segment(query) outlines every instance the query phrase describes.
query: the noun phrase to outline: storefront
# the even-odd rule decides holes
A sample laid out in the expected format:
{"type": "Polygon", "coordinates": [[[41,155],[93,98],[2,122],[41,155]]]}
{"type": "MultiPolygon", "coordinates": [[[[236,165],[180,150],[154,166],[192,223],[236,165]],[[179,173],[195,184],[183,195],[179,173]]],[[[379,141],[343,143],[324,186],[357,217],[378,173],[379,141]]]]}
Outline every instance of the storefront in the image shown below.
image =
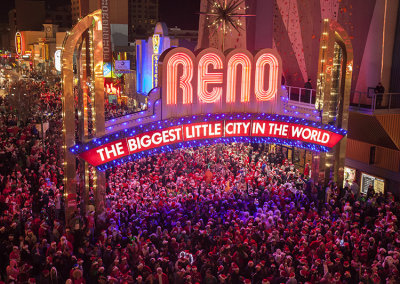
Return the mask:
{"type": "Polygon", "coordinates": [[[385,193],[386,181],[383,177],[376,176],[358,169],[349,167],[344,167],[344,176],[343,187],[346,186],[346,182],[350,188],[355,181],[360,186],[360,193],[364,195],[368,193],[369,188],[371,185],[376,193],[385,193]]]}
{"type": "Polygon", "coordinates": [[[300,172],[304,172],[306,165],[307,164],[312,165],[313,153],[312,151],[300,148],[282,145],[270,144],[269,146],[269,150],[271,153],[280,154],[283,159],[287,159],[290,163],[293,163],[300,172]]]}

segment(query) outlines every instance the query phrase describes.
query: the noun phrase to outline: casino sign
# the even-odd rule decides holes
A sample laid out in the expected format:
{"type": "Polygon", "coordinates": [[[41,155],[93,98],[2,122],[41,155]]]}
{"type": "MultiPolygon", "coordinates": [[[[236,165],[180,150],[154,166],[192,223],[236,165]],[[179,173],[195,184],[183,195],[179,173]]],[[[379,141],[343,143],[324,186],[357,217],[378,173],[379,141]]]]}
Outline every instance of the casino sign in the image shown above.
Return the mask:
{"type": "Polygon", "coordinates": [[[69,150],[101,171],[120,164],[145,156],[174,150],[180,148],[201,146],[216,143],[247,142],[282,144],[303,148],[318,152],[327,152],[339,142],[346,134],[345,130],[301,118],[279,115],[278,96],[282,71],[280,56],[273,49],[264,49],[254,53],[240,49],[231,50],[225,53],[212,48],[192,52],[184,48],[171,48],[160,55],[158,68],[160,76],[159,85],[161,96],[159,100],[149,101],[159,119],[115,132],[93,140],[87,143],[73,146],[69,150]]]}
{"type": "Polygon", "coordinates": [[[16,53],[19,55],[17,56],[22,56],[24,52],[24,46],[22,34],[19,32],[18,31],[15,35],[15,41],[16,53]]]}

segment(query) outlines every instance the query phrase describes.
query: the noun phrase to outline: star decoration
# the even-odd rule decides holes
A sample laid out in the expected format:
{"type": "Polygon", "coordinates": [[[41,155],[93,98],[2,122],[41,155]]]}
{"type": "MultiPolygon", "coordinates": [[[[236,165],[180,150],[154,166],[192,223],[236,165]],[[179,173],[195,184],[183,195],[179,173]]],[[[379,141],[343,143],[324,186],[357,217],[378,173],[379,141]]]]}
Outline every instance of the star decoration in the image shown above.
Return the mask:
{"type": "Polygon", "coordinates": [[[256,16],[246,14],[245,11],[248,7],[242,8],[242,4],[246,1],[244,0],[216,0],[214,1],[208,0],[209,7],[212,9],[208,12],[200,12],[199,15],[206,15],[208,21],[212,17],[212,22],[208,26],[208,28],[214,28],[214,32],[222,32],[222,37],[223,41],[222,45],[222,49],[224,49],[224,37],[228,32],[232,32],[232,28],[240,33],[240,30],[243,30],[242,25],[241,18],[256,16]]]}

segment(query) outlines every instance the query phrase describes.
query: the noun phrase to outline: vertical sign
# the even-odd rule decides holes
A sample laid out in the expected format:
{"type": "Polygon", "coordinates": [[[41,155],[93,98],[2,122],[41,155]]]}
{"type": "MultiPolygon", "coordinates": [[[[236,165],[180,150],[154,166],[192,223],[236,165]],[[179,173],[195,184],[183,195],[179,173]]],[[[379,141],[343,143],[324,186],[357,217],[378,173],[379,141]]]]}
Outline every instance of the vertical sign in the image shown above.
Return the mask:
{"type": "Polygon", "coordinates": [[[158,63],[160,55],[159,56],[160,39],[160,35],[158,34],[154,34],[152,40],[153,47],[152,64],[152,79],[153,85],[152,83],[152,88],[154,88],[158,86],[158,63]]]}
{"type": "Polygon", "coordinates": [[[61,72],[61,50],[56,50],[55,54],[54,55],[55,65],[55,69],[59,72],[61,72]]]}
{"type": "Polygon", "coordinates": [[[19,56],[21,56],[23,52],[23,49],[22,36],[20,32],[17,32],[15,36],[15,40],[16,52],[19,56]]]}
{"type": "Polygon", "coordinates": [[[111,54],[111,38],[110,23],[109,12],[110,14],[109,4],[109,0],[101,0],[102,20],[103,45],[103,61],[106,62],[111,62],[112,59],[111,54]]]}

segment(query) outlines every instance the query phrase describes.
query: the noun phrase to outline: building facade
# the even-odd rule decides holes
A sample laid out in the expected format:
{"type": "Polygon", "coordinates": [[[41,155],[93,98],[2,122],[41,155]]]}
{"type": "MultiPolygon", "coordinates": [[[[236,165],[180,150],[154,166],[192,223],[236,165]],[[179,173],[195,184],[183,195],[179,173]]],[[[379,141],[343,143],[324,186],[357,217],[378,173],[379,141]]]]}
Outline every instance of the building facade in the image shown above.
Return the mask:
{"type": "Polygon", "coordinates": [[[129,41],[132,42],[139,38],[145,38],[151,34],[154,29],[159,17],[158,12],[159,7],[158,0],[129,0],[129,41]]]}
{"type": "MultiPolygon", "coordinates": [[[[371,184],[376,191],[390,190],[400,197],[400,144],[399,140],[400,126],[400,84],[398,78],[400,67],[400,57],[397,51],[400,46],[400,12],[399,1],[361,0],[312,0],[308,1],[288,0],[246,0],[242,8],[249,16],[242,23],[241,31],[226,35],[225,49],[241,47],[254,51],[263,48],[275,48],[282,57],[284,88],[289,106],[284,113],[300,117],[302,112],[320,112],[320,121],[348,129],[347,140],[342,140],[340,157],[329,154],[317,162],[326,166],[325,182],[329,177],[329,167],[335,167],[334,162],[341,160],[341,169],[344,173],[344,179],[351,183],[356,182],[364,194],[371,184]],[[304,87],[309,78],[312,90],[305,92],[304,87]],[[379,89],[375,88],[380,81],[384,87],[379,89]]],[[[213,16],[201,15],[200,20],[198,49],[210,46],[221,48],[221,32],[212,28],[213,16]]],[[[285,156],[293,161],[307,162],[307,153],[296,154],[290,147],[285,150],[285,156]]],[[[209,13],[213,9],[211,1],[202,0],[200,10],[209,13]]]]}
{"type": "Polygon", "coordinates": [[[172,47],[185,47],[194,50],[197,43],[197,31],[188,31],[177,29],[178,28],[169,29],[165,23],[158,22],[155,27],[153,34],[146,39],[136,39],[136,82],[137,86],[136,89],[138,93],[146,95],[154,88],[158,86],[158,61],[161,54],[166,50],[172,47]]]}

